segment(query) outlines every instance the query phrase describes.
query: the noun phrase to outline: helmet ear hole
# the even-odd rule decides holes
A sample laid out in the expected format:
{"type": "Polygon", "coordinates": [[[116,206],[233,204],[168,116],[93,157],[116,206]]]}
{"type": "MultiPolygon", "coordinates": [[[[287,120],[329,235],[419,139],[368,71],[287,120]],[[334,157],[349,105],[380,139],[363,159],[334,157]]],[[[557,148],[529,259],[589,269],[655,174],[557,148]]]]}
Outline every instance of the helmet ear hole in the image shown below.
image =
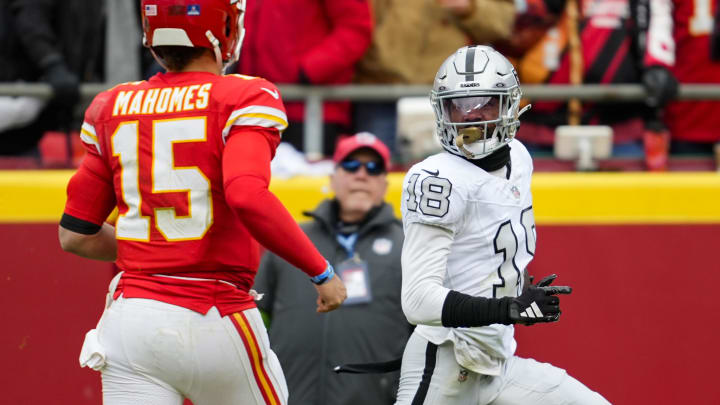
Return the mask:
{"type": "Polygon", "coordinates": [[[229,17],[226,17],[225,26],[225,37],[227,38],[230,36],[231,32],[231,21],[229,17]]]}

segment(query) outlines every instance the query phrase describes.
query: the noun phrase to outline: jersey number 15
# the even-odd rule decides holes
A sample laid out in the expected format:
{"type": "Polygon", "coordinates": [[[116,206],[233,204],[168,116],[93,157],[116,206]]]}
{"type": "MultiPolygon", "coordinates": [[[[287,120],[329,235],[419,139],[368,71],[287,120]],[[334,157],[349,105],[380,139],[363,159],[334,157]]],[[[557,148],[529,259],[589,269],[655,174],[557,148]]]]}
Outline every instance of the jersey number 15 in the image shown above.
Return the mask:
{"type": "MultiPolygon", "coordinates": [[[[212,223],[212,201],[210,181],[197,166],[174,167],[173,144],[179,142],[206,142],[206,117],[194,117],[178,119],[156,120],[152,122],[153,129],[151,183],[152,193],[185,192],[188,196],[188,216],[177,216],[175,207],[153,207],[153,215],[156,228],[167,241],[176,241],[202,239],[212,223]]],[[[117,238],[125,240],[150,241],[150,216],[143,216],[141,211],[142,197],[139,187],[139,125],[137,120],[120,123],[111,138],[112,154],[118,157],[121,168],[121,185],[122,199],[129,209],[118,217],[116,228],[117,238]]]]}

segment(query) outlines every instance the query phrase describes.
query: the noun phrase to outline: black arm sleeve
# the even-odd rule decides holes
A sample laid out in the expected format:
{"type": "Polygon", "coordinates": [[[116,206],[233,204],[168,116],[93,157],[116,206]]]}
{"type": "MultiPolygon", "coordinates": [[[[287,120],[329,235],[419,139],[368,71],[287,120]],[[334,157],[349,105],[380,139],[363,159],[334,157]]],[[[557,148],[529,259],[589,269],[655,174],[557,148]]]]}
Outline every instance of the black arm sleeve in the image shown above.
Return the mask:
{"type": "Polygon", "coordinates": [[[441,322],[444,327],[470,327],[485,326],[493,324],[502,324],[509,325],[513,323],[510,319],[509,312],[509,307],[513,300],[510,296],[497,299],[493,298],[475,297],[454,291],[450,291],[446,297],[443,305],[441,322]]]}
{"type": "Polygon", "coordinates": [[[60,225],[64,228],[77,233],[87,235],[93,235],[99,232],[102,227],[101,225],[98,225],[88,221],[83,220],[68,214],[64,213],[61,218],[60,225]]]}

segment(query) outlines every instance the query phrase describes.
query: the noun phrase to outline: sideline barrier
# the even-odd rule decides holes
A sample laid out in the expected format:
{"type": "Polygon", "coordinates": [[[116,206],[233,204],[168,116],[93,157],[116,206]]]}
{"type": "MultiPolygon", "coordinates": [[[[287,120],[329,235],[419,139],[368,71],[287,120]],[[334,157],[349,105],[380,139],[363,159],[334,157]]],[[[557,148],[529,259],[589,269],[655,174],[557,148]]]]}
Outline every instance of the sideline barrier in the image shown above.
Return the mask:
{"type": "MultiPolygon", "coordinates": [[[[305,107],[304,149],[306,154],[313,159],[321,157],[323,132],[323,101],[336,100],[367,101],[394,101],[404,97],[429,97],[430,85],[356,85],[307,86],[303,85],[278,85],[283,101],[304,101],[305,107]]],[[[647,96],[644,86],[640,84],[616,84],[552,85],[522,85],[523,97],[533,101],[544,100],[566,101],[573,98],[583,101],[610,102],[628,102],[644,100],[647,96]]],[[[29,96],[47,99],[52,96],[52,87],[46,83],[0,83],[0,96],[29,96]]],[[[716,83],[679,84],[677,98],[681,100],[720,100],[720,86],[716,83]]],[[[83,83],[79,90],[81,98],[88,102],[93,97],[100,92],[113,87],[114,83],[83,83]]]]}
{"type": "MultiPolygon", "coordinates": [[[[720,175],[713,173],[537,173],[533,185],[535,213],[539,247],[529,269],[537,278],[556,272],[559,276],[557,283],[573,286],[573,295],[563,297],[563,315],[559,324],[517,327],[518,355],[554,363],[616,404],[645,404],[710,403],[720,396],[720,387],[714,380],[718,357],[713,349],[720,340],[720,331],[711,320],[720,310],[713,287],[720,284],[720,261],[716,253],[720,244],[720,175]]],[[[113,273],[109,264],[82,259],[60,251],[57,240],[57,225],[64,203],[64,189],[72,171],[0,172],[0,306],[6,327],[0,335],[0,357],[7,366],[3,374],[2,403],[53,404],[100,404],[100,378],[96,372],[79,368],[77,359],[85,331],[94,327],[102,310],[106,288],[113,273]],[[40,380],[44,389],[36,389],[40,380]]],[[[327,178],[302,178],[289,180],[274,179],[270,188],[284,201],[296,219],[329,193],[327,178]]],[[[388,199],[399,209],[403,174],[391,174],[388,199]]]]}
{"type": "MultiPolygon", "coordinates": [[[[642,173],[535,173],[532,187],[537,225],[556,224],[720,224],[720,174],[712,172],[690,173],[642,173]]],[[[49,171],[0,171],[0,223],[56,223],[60,218],[64,205],[66,184],[73,172],[69,170],[49,171]]],[[[321,199],[330,196],[329,182],[327,177],[299,177],[290,179],[272,179],[271,189],[282,201],[296,220],[303,220],[302,212],[313,209],[321,199]]],[[[393,204],[399,217],[403,173],[390,173],[387,200],[393,204]]]]}

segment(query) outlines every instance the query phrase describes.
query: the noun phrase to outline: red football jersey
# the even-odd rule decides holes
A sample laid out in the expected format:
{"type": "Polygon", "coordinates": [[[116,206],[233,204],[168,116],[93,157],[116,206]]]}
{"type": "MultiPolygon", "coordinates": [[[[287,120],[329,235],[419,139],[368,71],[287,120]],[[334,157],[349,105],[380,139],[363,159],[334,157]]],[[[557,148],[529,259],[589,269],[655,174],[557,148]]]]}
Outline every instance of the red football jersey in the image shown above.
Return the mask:
{"type": "MultiPolygon", "coordinates": [[[[284,107],[275,85],[263,79],[239,75],[220,76],[208,73],[161,73],[146,81],[123,84],[97,95],[87,111],[80,135],[91,158],[99,158],[107,165],[114,189],[119,215],[116,225],[118,244],[117,266],[128,273],[177,275],[224,280],[240,286],[246,291],[251,287],[259,261],[259,246],[225,201],[223,185],[222,158],[225,141],[240,126],[270,128],[272,151],[280,141],[280,133],[287,125],[284,107]]],[[[65,211],[72,215],[88,221],[113,207],[98,206],[87,212],[65,211]]]]}
{"type": "MultiPolygon", "coordinates": [[[[673,34],[675,42],[676,56],[673,72],[680,83],[720,83],[720,63],[710,59],[710,36],[713,30],[716,2],[712,0],[673,0],[673,34]]],[[[720,101],[681,101],[670,104],[666,110],[665,119],[673,137],[680,140],[702,142],[714,142],[720,140],[720,113],[720,101]]]]}

